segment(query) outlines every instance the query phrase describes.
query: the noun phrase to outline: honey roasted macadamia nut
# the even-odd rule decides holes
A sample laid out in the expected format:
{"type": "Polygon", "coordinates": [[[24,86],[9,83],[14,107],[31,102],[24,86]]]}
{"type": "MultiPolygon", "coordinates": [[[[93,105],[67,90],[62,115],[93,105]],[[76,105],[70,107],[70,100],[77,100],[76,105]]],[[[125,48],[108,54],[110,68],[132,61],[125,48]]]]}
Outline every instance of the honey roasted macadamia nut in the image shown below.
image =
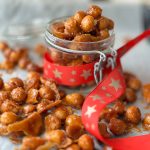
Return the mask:
{"type": "Polygon", "coordinates": [[[150,130],[150,114],[146,114],[143,120],[143,125],[146,130],[150,130]]]}
{"type": "Polygon", "coordinates": [[[46,132],[48,132],[52,130],[56,130],[61,128],[61,120],[57,117],[53,115],[49,114],[49,115],[45,117],[45,124],[46,132]]]}
{"type": "Polygon", "coordinates": [[[51,88],[47,86],[44,86],[39,89],[39,94],[42,99],[55,100],[55,93],[51,88]]]}
{"type": "Polygon", "coordinates": [[[36,106],[32,104],[28,104],[23,107],[23,112],[25,115],[26,116],[27,116],[36,110],[36,106]]]}
{"type": "Polygon", "coordinates": [[[88,15],[84,17],[81,22],[81,27],[84,32],[91,32],[94,28],[95,22],[94,21],[94,17],[89,15],[88,15]]]}
{"type": "Polygon", "coordinates": [[[10,92],[8,91],[0,91],[0,101],[5,101],[6,99],[10,99],[10,92]]]}
{"type": "Polygon", "coordinates": [[[65,103],[71,106],[79,109],[80,108],[81,108],[84,101],[84,96],[78,93],[74,93],[66,95],[65,99],[65,103]]]}
{"type": "Polygon", "coordinates": [[[11,112],[6,112],[2,113],[2,114],[0,118],[0,122],[5,125],[7,125],[13,123],[17,121],[18,117],[15,113],[11,112]]]}
{"type": "Polygon", "coordinates": [[[23,103],[24,102],[26,98],[26,94],[25,90],[21,87],[16,87],[18,88],[13,89],[11,93],[11,96],[14,101],[18,103],[23,103]]]}
{"type": "Polygon", "coordinates": [[[16,78],[11,78],[7,84],[6,82],[4,86],[5,90],[9,90],[7,91],[11,90],[10,91],[18,87],[23,87],[24,85],[23,81],[19,78],[15,77],[16,78]]]}
{"type": "Polygon", "coordinates": [[[78,144],[81,148],[83,150],[94,150],[94,144],[93,140],[89,135],[85,134],[81,136],[78,140],[78,144]]]}
{"type": "Polygon", "coordinates": [[[9,47],[7,43],[3,41],[1,41],[0,44],[0,50],[3,51],[4,51],[9,47]]]}
{"type": "Polygon", "coordinates": [[[27,94],[27,96],[26,103],[30,104],[34,104],[38,103],[38,97],[39,91],[36,89],[30,89],[27,94]]]}
{"type": "Polygon", "coordinates": [[[69,111],[67,107],[63,106],[60,106],[56,108],[53,112],[53,114],[57,117],[62,120],[65,120],[66,119],[68,115],[70,115],[71,112],[69,111]]]}
{"type": "Polygon", "coordinates": [[[66,132],[67,136],[71,138],[71,139],[75,139],[74,140],[79,138],[83,133],[84,135],[84,131],[83,127],[80,126],[80,125],[74,124],[76,125],[70,125],[66,126],[66,132]]]}
{"type": "Polygon", "coordinates": [[[110,136],[110,134],[107,129],[107,125],[104,123],[99,123],[99,127],[98,125],[99,129],[99,131],[102,136],[106,138],[109,138],[110,136]]]}
{"type": "Polygon", "coordinates": [[[114,104],[113,108],[115,111],[116,112],[118,113],[116,114],[123,115],[125,111],[125,105],[122,103],[124,102],[118,101],[114,104]]]}
{"type": "Polygon", "coordinates": [[[125,122],[121,120],[116,118],[112,118],[109,123],[109,128],[111,132],[115,135],[121,135],[125,133],[126,131],[127,126],[125,122]]]}
{"type": "Polygon", "coordinates": [[[50,139],[50,141],[55,143],[58,144],[62,144],[64,141],[66,137],[65,132],[62,130],[52,130],[48,132],[46,136],[49,141],[50,139]]]}
{"type": "Polygon", "coordinates": [[[125,100],[128,102],[132,102],[136,101],[137,97],[136,98],[136,94],[134,90],[130,88],[126,88],[125,98],[126,96],[125,100]]]}
{"type": "Polygon", "coordinates": [[[20,106],[14,102],[10,100],[7,100],[7,99],[2,103],[1,108],[1,112],[12,112],[16,114],[20,112],[21,110],[20,106]]]}
{"type": "Polygon", "coordinates": [[[80,29],[78,24],[76,20],[72,17],[72,18],[67,19],[64,24],[65,26],[65,33],[69,35],[69,37],[73,37],[78,33],[80,32],[80,29]]]}
{"type": "Polygon", "coordinates": [[[83,11],[79,11],[75,13],[74,18],[78,23],[80,25],[82,20],[86,15],[87,14],[83,11]]]}
{"type": "Polygon", "coordinates": [[[82,122],[81,117],[75,114],[72,114],[67,117],[65,122],[66,126],[74,125],[78,125],[82,127],[83,126],[82,122]]]}
{"type": "Polygon", "coordinates": [[[117,112],[112,108],[107,107],[109,108],[104,108],[100,115],[100,120],[104,119],[107,123],[108,122],[113,118],[117,118],[118,116],[117,112]]]}
{"type": "Polygon", "coordinates": [[[133,78],[129,78],[128,83],[127,82],[128,87],[132,88],[134,90],[139,90],[141,88],[141,84],[140,80],[136,79],[138,78],[131,77],[133,78]]]}
{"type": "Polygon", "coordinates": [[[95,5],[94,5],[90,6],[90,7],[87,12],[87,14],[88,14],[94,17],[95,18],[100,17],[102,12],[102,9],[99,7],[95,5]]]}
{"type": "Polygon", "coordinates": [[[135,106],[132,106],[128,107],[126,111],[125,116],[126,121],[131,122],[129,123],[138,124],[141,120],[141,113],[139,108],[135,106]]]}

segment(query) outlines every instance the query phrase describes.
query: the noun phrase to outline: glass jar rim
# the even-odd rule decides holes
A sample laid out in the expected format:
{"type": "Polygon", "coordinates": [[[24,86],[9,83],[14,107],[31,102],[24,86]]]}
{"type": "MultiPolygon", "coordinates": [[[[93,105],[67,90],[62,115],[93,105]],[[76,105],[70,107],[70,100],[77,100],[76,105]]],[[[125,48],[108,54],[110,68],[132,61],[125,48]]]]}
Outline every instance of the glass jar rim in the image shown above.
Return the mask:
{"type": "Polygon", "coordinates": [[[50,28],[50,24],[51,26],[53,22],[54,23],[56,21],[60,20],[64,20],[68,18],[69,17],[71,16],[64,16],[66,17],[61,17],[53,19],[52,20],[48,22],[46,29],[46,31],[48,34],[47,38],[50,40],[53,40],[51,39],[56,40],[60,40],[58,41],[63,42],[68,43],[68,44],[73,42],[79,44],[99,44],[97,43],[101,44],[99,43],[104,43],[108,41],[115,36],[115,34],[114,30],[110,30],[111,32],[110,36],[107,38],[99,41],[91,42],[80,42],[72,41],[64,39],[59,38],[55,36],[51,33],[49,29],[50,29],[49,26],[50,28]]]}
{"type": "Polygon", "coordinates": [[[0,36],[1,38],[15,40],[26,40],[34,38],[32,37],[43,36],[44,31],[46,27],[47,21],[48,23],[47,19],[44,20],[40,18],[38,18],[31,21],[32,22],[24,23],[25,22],[17,23],[9,24],[7,27],[6,25],[0,36]]]}

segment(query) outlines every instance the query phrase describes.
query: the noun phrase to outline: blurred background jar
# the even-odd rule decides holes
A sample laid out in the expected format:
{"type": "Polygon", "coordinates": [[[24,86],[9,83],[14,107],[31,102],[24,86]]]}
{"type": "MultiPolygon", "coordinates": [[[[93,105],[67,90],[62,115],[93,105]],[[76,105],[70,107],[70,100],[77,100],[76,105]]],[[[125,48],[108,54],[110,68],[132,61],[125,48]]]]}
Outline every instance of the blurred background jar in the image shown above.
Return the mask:
{"type": "Polygon", "coordinates": [[[46,20],[40,19],[35,19],[28,23],[24,22],[20,23],[9,24],[4,27],[2,33],[1,31],[0,37],[1,41],[6,41],[8,42],[10,47],[20,48],[24,47],[28,48],[33,49],[35,48],[37,44],[43,44],[44,46],[44,39],[43,41],[44,33],[43,35],[45,28],[46,24],[46,20]]]}

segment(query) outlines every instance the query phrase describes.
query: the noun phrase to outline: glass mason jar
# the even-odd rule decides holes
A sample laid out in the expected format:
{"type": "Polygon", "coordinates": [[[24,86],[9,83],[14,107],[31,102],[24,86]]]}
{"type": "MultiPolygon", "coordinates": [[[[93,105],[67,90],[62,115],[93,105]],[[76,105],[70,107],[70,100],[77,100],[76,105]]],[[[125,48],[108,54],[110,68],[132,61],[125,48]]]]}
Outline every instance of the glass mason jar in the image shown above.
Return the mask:
{"type": "Polygon", "coordinates": [[[15,47],[19,48],[26,47],[26,48],[33,49],[38,43],[44,44],[43,35],[44,37],[44,32],[47,21],[42,19],[36,19],[31,22],[27,23],[21,22],[23,23],[10,24],[5,26],[0,34],[0,40],[3,41],[7,41],[10,46],[11,47],[15,47]]]}
{"type": "MultiPolygon", "coordinates": [[[[52,25],[54,25],[56,23],[62,22],[66,20],[67,18],[66,17],[62,18],[61,18],[53,20],[49,22],[45,33],[45,38],[47,46],[47,52],[52,62],[58,65],[70,67],[68,66],[78,66],[95,62],[98,60],[100,55],[97,53],[93,53],[98,51],[101,52],[108,53],[110,52],[110,48],[113,48],[115,39],[115,35],[113,30],[110,31],[110,36],[106,39],[100,41],[92,42],[79,42],[71,41],[63,39],[57,37],[52,34],[52,25]]],[[[92,82],[86,84],[91,85],[91,83],[94,83],[94,79],[92,82]]]]}

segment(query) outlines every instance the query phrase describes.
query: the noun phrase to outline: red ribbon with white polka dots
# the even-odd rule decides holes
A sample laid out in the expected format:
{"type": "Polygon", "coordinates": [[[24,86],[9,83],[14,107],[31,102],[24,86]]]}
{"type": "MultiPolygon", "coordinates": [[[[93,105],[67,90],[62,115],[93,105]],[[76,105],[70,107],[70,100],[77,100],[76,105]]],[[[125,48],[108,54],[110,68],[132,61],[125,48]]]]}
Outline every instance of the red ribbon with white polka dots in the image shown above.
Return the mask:
{"type": "MultiPolygon", "coordinates": [[[[132,49],[132,47],[136,45],[141,41],[146,38],[150,37],[150,30],[147,30],[117,50],[118,55],[117,56],[117,63],[116,67],[112,70],[108,69],[104,69],[105,75],[107,72],[107,77],[104,78],[91,93],[87,96],[82,108],[82,120],[85,127],[87,131],[88,131],[98,139],[103,142],[112,147],[116,150],[148,150],[150,149],[150,145],[149,138],[150,140],[150,135],[144,135],[131,137],[121,138],[106,138],[102,137],[99,131],[98,127],[99,117],[102,110],[104,108],[109,104],[114,101],[122,95],[125,91],[125,83],[124,78],[122,74],[122,70],[121,66],[120,59],[125,53],[132,49]]],[[[49,53],[46,53],[44,59],[44,76],[48,78],[51,78],[55,80],[60,84],[71,86],[75,86],[83,84],[94,80],[94,74],[93,76],[94,68],[94,64],[95,62],[88,64],[77,66],[62,66],[52,63],[52,62],[48,54],[49,53]]]]}

